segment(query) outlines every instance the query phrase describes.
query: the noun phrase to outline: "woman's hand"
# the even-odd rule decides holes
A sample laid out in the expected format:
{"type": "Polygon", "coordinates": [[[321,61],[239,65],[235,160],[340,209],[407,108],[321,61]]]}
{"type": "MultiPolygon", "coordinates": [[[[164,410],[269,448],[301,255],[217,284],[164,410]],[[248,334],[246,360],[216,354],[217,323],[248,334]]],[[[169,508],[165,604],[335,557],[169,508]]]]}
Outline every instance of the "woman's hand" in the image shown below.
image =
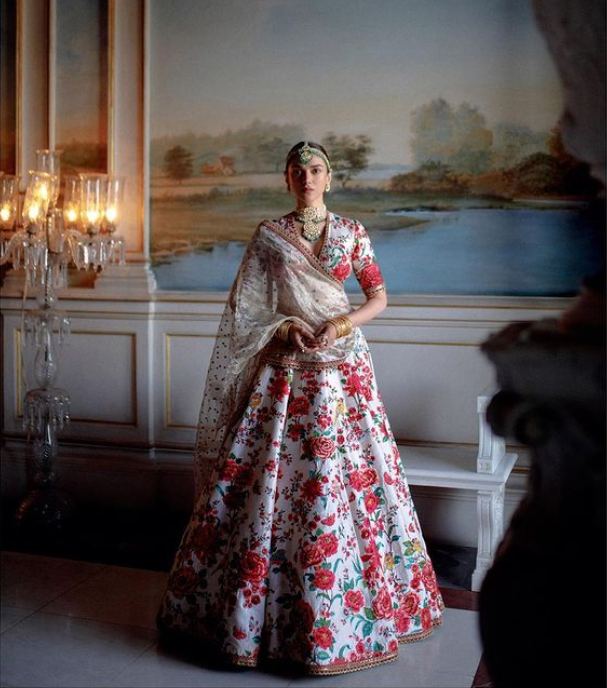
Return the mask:
{"type": "Polygon", "coordinates": [[[317,328],[314,334],[315,339],[318,349],[324,349],[333,345],[336,339],[337,331],[334,324],[330,322],[325,322],[317,328]]]}
{"type": "Polygon", "coordinates": [[[288,335],[291,345],[302,352],[313,351],[318,350],[318,342],[317,342],[312,328],[307,325],[302,324],[298,322],[293,322],[290,327],[288,335]]]}

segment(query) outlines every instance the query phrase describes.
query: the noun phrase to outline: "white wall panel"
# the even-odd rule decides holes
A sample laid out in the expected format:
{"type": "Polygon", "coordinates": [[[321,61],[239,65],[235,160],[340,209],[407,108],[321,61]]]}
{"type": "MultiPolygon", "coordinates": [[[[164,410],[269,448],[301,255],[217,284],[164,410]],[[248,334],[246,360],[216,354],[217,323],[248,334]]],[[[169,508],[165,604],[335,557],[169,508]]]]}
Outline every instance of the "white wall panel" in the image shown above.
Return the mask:
{"type": "Polygon", "coordinates": [[[164,428],[171,428],[195,430],[197,422],[205,384],[207,370],[214,343],[214,335],[188,334],[166,334],[165,341],[166,362],[165,369],[166,410],[164,428]]]}
{"type": "Polygon", "coordinates": [[[436,441],[443,442],[476,443],[478,439],[478,419],[476,405],[477,395],[493,382],[493,370],[475,345],[455,345],[436,343],[370,343],[379,386],[395,436],[400,440],[436,441]]]}

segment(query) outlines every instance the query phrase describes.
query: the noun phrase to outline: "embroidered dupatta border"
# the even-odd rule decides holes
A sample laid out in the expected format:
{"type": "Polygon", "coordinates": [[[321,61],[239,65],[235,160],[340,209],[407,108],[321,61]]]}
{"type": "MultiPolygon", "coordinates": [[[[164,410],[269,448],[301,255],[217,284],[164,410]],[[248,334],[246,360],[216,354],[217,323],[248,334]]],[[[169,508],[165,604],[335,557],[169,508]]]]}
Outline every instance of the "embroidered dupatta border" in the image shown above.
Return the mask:
{"type": "MultiPolygon", "coordinates": [[[[313,267],[325,277],[327,277],[335,284],[339,286],[342,291],[345,291],[343,283],[324,267],[320,260],[295,237],[276,223],[268,220],[265,220],[260,224],[277,234],[306,257],[311,266],[313,267]]],[[[325,231],[325,236],[321,250],[324,248],[328,235],[327,229],[325,231]]],[[[329,220],[332,221],[332,216],[329,214],[329,220]]]]}

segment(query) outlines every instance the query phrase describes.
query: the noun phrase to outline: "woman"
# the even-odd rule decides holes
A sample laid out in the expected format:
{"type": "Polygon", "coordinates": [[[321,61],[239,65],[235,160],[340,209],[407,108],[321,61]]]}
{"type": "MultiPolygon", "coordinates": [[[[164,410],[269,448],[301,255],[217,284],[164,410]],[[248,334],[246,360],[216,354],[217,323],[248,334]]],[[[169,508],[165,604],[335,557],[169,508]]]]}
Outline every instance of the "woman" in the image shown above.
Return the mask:
{"type": "Polygon", "coordinates": [[[296,202],[295,211],[275,221],[262,221],[252,238],[228,299],[210,364],[196,442],[197,496],[194,511],[177,553],[158,618],[162,630],[200,640],[233,665],[254,666],[263,660],[288,660],[312,674],[344,674],[397,658],[398,644],[426,637],[441,620],[443,605],[388,421],[377,388],[368,346],[360,327],[386,308],[385,286],[367,234],[359,222],[328,213],[322,201],[331,181],[331,165],[326,151],[319,144],[300,142],[287,155],[285,179],[296,202]],[[367,297],[357,310],[350,306],[342,284],[352,270],[367,297]]]}

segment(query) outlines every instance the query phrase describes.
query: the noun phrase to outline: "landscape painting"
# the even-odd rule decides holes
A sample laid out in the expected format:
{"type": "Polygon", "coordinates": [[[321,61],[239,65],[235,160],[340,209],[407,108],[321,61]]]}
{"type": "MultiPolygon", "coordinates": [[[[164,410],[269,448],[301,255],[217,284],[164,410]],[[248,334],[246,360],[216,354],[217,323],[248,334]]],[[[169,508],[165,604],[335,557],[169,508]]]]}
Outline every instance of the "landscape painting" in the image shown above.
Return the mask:
{"type": "Polygon", "coordinates": [[[359,219],[368,230],[391,294],[558,296],[576,294],[584,277],[598,270],[603,252],[599,187],[584,165],[565,151],[558,126],[563,102],[559,80],[543,39],[534,22],[531,3],[524,0],[259,0],[254,3],[177,0],[151,3],[150,209],[152,262],[158,286],[164,290],[224,292],[229,289],[251,234],[262,219],[278,217],[294,209],[283,177],[285,154],[299,140],[319,141],[327,148],[334,169],[332,188],[325,201],[331,212],[359,219]]]}
{"type": "Polygon", "coordinates": [[[63,174],[75,174],[79,172],[107,172],[108,154],[108,0],[56,0],[55,23],[54,27],[56,51],[54,55],[56,73],[54,101],[55,147],[62,150],[61,162],[63,174]]]}

